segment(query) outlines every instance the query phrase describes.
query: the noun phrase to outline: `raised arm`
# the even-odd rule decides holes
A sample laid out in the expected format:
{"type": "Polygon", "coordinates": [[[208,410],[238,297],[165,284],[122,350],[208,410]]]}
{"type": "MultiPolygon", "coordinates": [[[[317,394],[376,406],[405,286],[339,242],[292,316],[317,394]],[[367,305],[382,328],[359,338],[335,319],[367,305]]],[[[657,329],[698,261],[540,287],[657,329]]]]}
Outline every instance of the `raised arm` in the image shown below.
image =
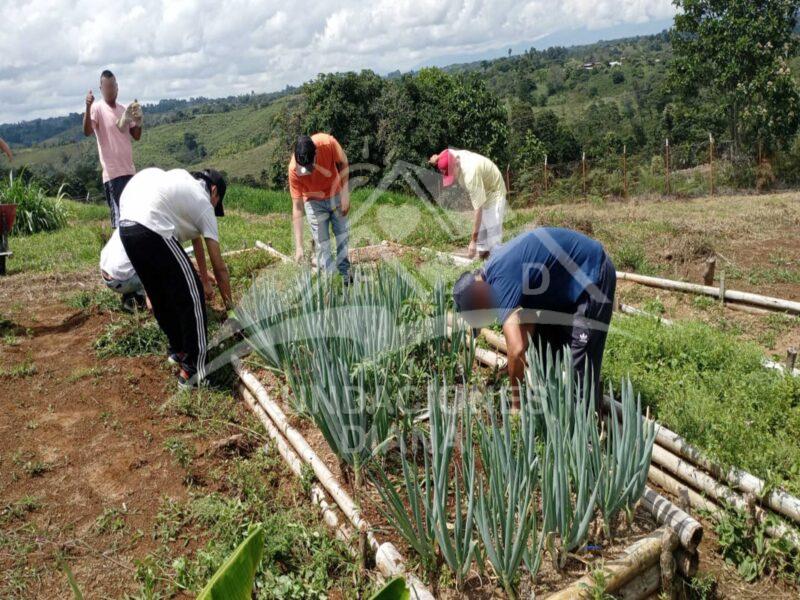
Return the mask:
{"type": "Polygon", "coordinates": [[[94,97],[91,88],[87,94],[85,103],[86,103],[85,111],[83,117],[83,131],[85,136],[89,136],[93,134],[94,130],[91,113],[92,106],[94,101],[94,97]]]}
{"type": "Polygon", "coordinates": [[[218,242],[212,238],[205,238],[206,246],[218,287],[226,310],[231,310],[234,306],[231,291],[229,273],[221,253],[220,247],[218,242]]]}

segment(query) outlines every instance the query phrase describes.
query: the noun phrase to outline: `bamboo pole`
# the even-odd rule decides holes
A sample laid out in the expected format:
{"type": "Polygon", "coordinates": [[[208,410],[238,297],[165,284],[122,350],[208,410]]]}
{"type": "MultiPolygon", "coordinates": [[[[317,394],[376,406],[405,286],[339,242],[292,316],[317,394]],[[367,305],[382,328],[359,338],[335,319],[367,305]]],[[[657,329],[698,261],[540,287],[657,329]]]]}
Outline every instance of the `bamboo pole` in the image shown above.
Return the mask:
{"type": "Polygon", "coordinates": [[[659,524],[668,526],[675,531],[679,538],[682,547],[691,552],[695,552],[703,537],[703,527],[699,522],[665,498],[650,488],[646,487],[641,500],[642,504],[654,517],[659,524]]]}
{"type": "Polygon", "coordinates": [[[773,311],[744,304],[730,303],[725,304],[726,309],[727,308],[738,312],[742,312],[755,315],[762,316],[769,315],[773,311]]]}
{"type": "Polygon", "coordinates": [[[618,308],[621,313],[637,316],[642,316],[656,319],[663,324],[670,326],[674,324],[672,320],[657,316],[640,309],[633,306],[622,303],[620,303],[618,308]]]}
{"type": "Polygon", "coordinates": [[[659,565],[655,564],[649,568],[640,575],[621,587],[614,596],[622,600],[644,600],[661,588],[661,571],[659,565]]]}
{"type": "MultiPolygon", "coordinates": [[[[688,442],[678,434],[659,424],[656,431],[656,444],[676,457],[684,459],[705,470],[718,480],[725,480],[732,486],[742,492],[755,495],[761,503],[778,513],[800,523],[800,498],[795,497],[780,489],[771,490],[764,496],[768,489],[764,481],[746,471],[735,467],[725,468],[710,459],[698,448],[688,442]]],[[[611,398],[604,395],[603,400],[608,407],[611,398]]],[[[619,402],[615,400],[617,407],[621,409],[619,402]]]]}
{"type": "MultiPolygon", "coordinates": [[[[719,288],[697,284],[654,277],[622,271],[617,271],[617,278],[623,280],[630,281],[651,287],[706,295],[719,298],[720,294],[719,288]]],[[[724,291],[724,299],[728,301],[745,303],[759,306],[773,310],[788,312],[795,314],[800,314],[800,302],[793,301],[746,292],[728,289],[724,291]]]]}
{"type": "MultiPolygon", "coordinates": [[[[602,568],[606,585],[605,592],[613,593],[642,573],[646,573],[649,568],[656,564],[660,557],[663,544],[664,528],[660,528],[628,547],[622,557],[605,563],[602,568]]],[[[593,574],[589,573],[565,588],[549,596],[549,600],[572,600],[582,598],[590,598],[590,590],[594,584],[593,574]]]]}
{"type": "Polygon", "coordinates": [[[255,244],[258,248],[267,252],[271,254],[279,259],[284,262],[293,262],[291,258],[274,248],[271,244],[265,243],[259,240],[256,240],[255,244]]]}
{"type": "MultiPolygon", "coordinates": [[[[291,471],[298,477],[303,477],[303,463],[282,435],[277,429],[269,417],[246,386],[240,382],[237,387],[240,394],[249,408],[256,416],[264,427],[279,453],[288,465],[291,471]]],[[[329,527],[334,530],[336,537],[350,544],[353,538],[353,531],[344,524],[340,523],[336,509],[327,502],[325,493],[318,483],[313,483],[310,490],[311,499],[321,510],[324,520],[329,527]]]]}
{"type": "Polygon", "coordinates": [[[334,500],[342,512],[357,530],[366,532],[369,546],[375,553],[376,566],[386,578],[403,574],[416,597],[426,600],[434,600],[433,596],[421,582],[405,570],[405,565],[399,552],[390,542],[380,544],[375,537],[371,526],[363,517],[351,497],[339,484],[332,473],[299,432],[291,426],[282,410],[269,397],[265,389],[254,375],[242,367],[241,362],[237,357],[233,357],[231,363],[241,381],[274,424],[275,428],[285,437],[297,455],[312,468],[318,480],[334,500]]]}
{"type": "MultiPolygon", "coordinates": [[[[745,498],[703,471],[701,471],[679,457],[664,449],[656,443],[653,447],[652,460],[665,470],[719,502],[730,506],[741,511],[748,511],[748,504],[745,498]]],[[[800,536],[797,532],[782,524],[767,527],[767,532],[773,537],[784,537],[800,548],[800,536]]],[[[758,523],[763,523],[767,520],[763,510],[758,510],[755,516],[758,523]]]]}

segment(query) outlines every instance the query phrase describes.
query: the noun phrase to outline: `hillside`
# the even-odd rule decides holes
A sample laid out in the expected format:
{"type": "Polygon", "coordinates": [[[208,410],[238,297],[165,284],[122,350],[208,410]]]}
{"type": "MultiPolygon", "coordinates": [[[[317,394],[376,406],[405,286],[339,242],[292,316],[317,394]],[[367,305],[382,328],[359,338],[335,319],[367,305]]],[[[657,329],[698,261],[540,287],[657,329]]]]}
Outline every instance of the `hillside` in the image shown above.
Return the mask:
{"type": "MultiPolygon", "coordinates": [[[[558,176],[574,175],[581,152],[606,173],[616,170],[624,146],[631,164],[649,168],[652,159],[663,152],[664,138],[671,139],[673,168],[688,169],[706,161],[708,132],[714,132],[718,154],[726,152],[727,137],[725,122],[709,103],[690,106],[677,100],[666,82],[672,52],[667,31],[656,35],[634,37],[566,48],[532,49],[518,55],[451,66],[442,70],[449,75],[475,80],[494,98],[493,102],[507,118],[508,131],[500,134],[487,154],[522,178],[520,187],[531,190],[541,169],[532,167],[545,153],[558,176]]],[[[396,73],[382,79],[370,72],[329,76],[326,89],[336,89],[331,103],[337,106],[304,105],[310,87],[320,89],[319,78],[301,90],[209,100],[165,101],[146,108],[145,137],[133,146],[137,168],[217,166],[235,180],[281,188],[287,149],[296,133],[308,127],[333,130],[350,153],[362,154],[362,148],[378,149],[367,160],[378,165],[399,158],[416,163],[443,144],[460,143],[436,129],[440,124],[428,119],[428,112],[437,108],[424,99],[440,95],[440,90],[401,89],[404,76],[396,73]],[[396,152],[382,156],[382,150],[393,133],[396,152]],[[411,97],[421,101],[406,115],[411,97]],[[385,82],[382,92],[374,79],[385,82]]],[[[15,146],[17,167],[27,167],[56,188],[65,180],[72,196],[99,195],[95,140],[83,138],[77,114],[59,119],[0,126],[0,133],[15,146]],[[13,140],[41,139],[23,148],[13,140]],[[42,129],[54,134],[42,140],[42,129]]],[[[602,182],[598,193],[619,193],[620,182],[602,182]]],[[[478,138],[460,142],[478,151],[488,136],[480,132],[478,138]]],[[[794,163],[787,163],[778,177],[790,183],[794,163]]],[[[476,96],[465,96],[462,114],[475,108],[476,96]]],[[[752,186],[756,176],[749,171],[737,186],[752,186]]],[[[794,56],[791,62],[796,77],[800,59],[794,56]]],[[[0,157],[0,169],[9,167],[4,157],[0,157]]]]}

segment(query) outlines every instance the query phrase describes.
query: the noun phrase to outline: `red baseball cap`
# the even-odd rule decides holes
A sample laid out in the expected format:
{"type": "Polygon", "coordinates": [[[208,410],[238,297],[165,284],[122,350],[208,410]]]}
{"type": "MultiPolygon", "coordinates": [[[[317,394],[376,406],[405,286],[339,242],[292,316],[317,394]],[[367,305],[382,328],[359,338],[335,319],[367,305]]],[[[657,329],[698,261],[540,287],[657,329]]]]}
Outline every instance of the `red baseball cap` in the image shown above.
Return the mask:
{"type": "Polygon", "coordinates": [[[437,163],[437,167],[443,176],[443,187],[449,187],[455,182],[455,167],[456,157],[449,150],[445,150],[438,155],[437,163]]]}

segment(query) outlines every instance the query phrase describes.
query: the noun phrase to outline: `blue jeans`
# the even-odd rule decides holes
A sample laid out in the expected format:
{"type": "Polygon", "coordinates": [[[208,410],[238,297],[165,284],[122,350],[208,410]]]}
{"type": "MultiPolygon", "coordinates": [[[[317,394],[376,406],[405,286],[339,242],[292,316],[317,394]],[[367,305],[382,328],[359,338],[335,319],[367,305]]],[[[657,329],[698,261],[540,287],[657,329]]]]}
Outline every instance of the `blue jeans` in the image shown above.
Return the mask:
{"type": "Polygon", "coordinates": [[[346,277],[349,273],[350,265],[348,254],[349,232],[349,223],[347,217],[342,214],[340,199],[338,195],[329,199],[305,201],[304,206],[306,215],[316,247],[317,267],[328,274],[334,273],[334,264],[331,252],[330,228],[332,228],[336,243],[336,267],[341,275],[346,277]]]}

